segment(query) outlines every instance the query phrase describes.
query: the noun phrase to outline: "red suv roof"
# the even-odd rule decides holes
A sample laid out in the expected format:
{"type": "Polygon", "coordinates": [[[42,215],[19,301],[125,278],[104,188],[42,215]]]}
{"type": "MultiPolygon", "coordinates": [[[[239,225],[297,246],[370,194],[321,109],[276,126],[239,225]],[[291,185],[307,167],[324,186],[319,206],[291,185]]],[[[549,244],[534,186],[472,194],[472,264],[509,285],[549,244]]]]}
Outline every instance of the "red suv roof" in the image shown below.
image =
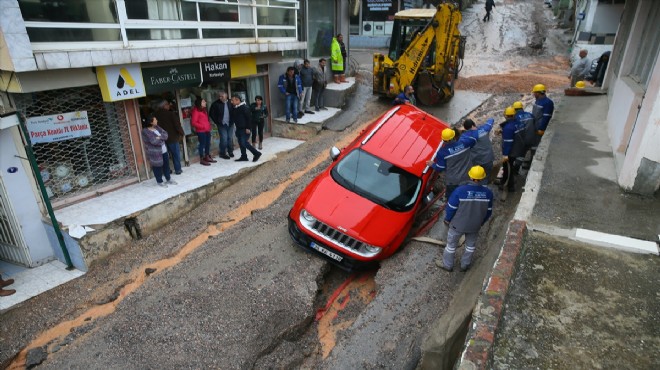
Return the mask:
{"type": "Polygon", "coordinates": [[[431,115],[412,106],[400,105],[393,109],[381,119],[378,126],[373,130],[373,134],[363,141],[362,149],[379,157],[415,175],[420,176],[425,168],[427,159],[431,157],[440,144],[442,130],[450,126],[431,115]]]}

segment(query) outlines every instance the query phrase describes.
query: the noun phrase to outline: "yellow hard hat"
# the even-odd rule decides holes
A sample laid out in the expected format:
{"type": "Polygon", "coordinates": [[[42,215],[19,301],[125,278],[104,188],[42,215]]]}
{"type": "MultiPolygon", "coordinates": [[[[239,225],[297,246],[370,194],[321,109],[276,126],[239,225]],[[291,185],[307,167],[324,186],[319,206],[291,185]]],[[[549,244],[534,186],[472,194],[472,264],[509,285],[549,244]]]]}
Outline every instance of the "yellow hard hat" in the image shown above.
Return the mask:
{"type": "Polygon", "coordinates": [[[586,86],[584,81],[577,81],[575,85],[576,88],[585,88],[585,86],[586,86]]]}
{"type": "Polygon", "coordinates": [[[453,129],[447,128],[442,131],[442,137],[443,141],[448,141],[452,140],[455,136],[455,132],[453,129]]]}
{"type": "Polygon", "coordinates": [[[516,114],[515,109],[511,106],[510,106],[506,108],[504,114],[506,116],[514,116],[516,114]]]}
{"type": "Polygon", "coordinates": [[[521,101],[517,101],[513,103],[512,107],[515,109],[523,109],[523,103],[521,101]]]}
{"type": "Polygon", "coordinates": [[[536,92],[545,93],[546,89],[545,85],[541,84],[537,84],[533,86],[532,92],[534,93],[536,92]]]}
{"type": "Polygon", "coordinates": [[[472,167],[471,168],[468,173],[469,177],[472,179],[477,180],[481,180],[485,178],[486,177],[486,173],[483,167],[478,165],[472,167]]]}

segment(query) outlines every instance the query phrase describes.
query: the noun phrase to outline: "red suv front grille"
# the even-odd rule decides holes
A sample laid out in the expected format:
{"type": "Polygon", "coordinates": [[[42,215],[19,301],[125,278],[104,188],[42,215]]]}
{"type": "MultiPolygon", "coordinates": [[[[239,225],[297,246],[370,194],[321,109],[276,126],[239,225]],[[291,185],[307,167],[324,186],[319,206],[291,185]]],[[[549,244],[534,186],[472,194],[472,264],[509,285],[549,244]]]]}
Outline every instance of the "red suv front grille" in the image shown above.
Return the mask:
{"type": "Polygon", "coordinates": [[[341,246],[352,250],[359,251],[363,244],[363,243],[333,228],[317,220],[314,223],[312,227],[318,233],[322,234],[336,243],[341,246]]]}

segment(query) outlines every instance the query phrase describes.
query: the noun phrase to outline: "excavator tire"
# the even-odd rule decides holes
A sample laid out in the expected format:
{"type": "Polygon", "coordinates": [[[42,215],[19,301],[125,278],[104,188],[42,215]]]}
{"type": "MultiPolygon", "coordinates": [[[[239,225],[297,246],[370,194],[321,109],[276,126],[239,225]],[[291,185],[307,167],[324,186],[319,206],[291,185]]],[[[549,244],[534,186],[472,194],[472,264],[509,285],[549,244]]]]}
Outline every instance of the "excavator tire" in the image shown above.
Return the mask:
{"type": "Polygon", "coordinates": [[[417,99],[424,105],[429,106],[433,106],[437,105],[443,101],[445,97],[441,90],[439,90],[434,87],[432,75],[428,71],[424,71],[419,73],[418,78],[417,76],[415,91],[416,89],[417,99]]]}

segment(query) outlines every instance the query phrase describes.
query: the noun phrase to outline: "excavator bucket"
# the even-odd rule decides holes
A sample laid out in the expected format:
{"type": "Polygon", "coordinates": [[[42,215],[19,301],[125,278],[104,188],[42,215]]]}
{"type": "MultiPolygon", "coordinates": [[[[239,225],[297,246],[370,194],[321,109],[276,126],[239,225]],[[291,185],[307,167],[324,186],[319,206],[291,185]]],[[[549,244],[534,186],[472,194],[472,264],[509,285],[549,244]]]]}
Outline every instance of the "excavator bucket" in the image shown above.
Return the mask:
{"type": "Polygon", "coordinates": [[[416,91],[417,99],[423,104],[427,106],[434,106],[440,103],[446,99],[442,90],[438,89],[434,86],[433,76],[427,71],[423,71],[418,74],[416,85],[416,91]]]}

